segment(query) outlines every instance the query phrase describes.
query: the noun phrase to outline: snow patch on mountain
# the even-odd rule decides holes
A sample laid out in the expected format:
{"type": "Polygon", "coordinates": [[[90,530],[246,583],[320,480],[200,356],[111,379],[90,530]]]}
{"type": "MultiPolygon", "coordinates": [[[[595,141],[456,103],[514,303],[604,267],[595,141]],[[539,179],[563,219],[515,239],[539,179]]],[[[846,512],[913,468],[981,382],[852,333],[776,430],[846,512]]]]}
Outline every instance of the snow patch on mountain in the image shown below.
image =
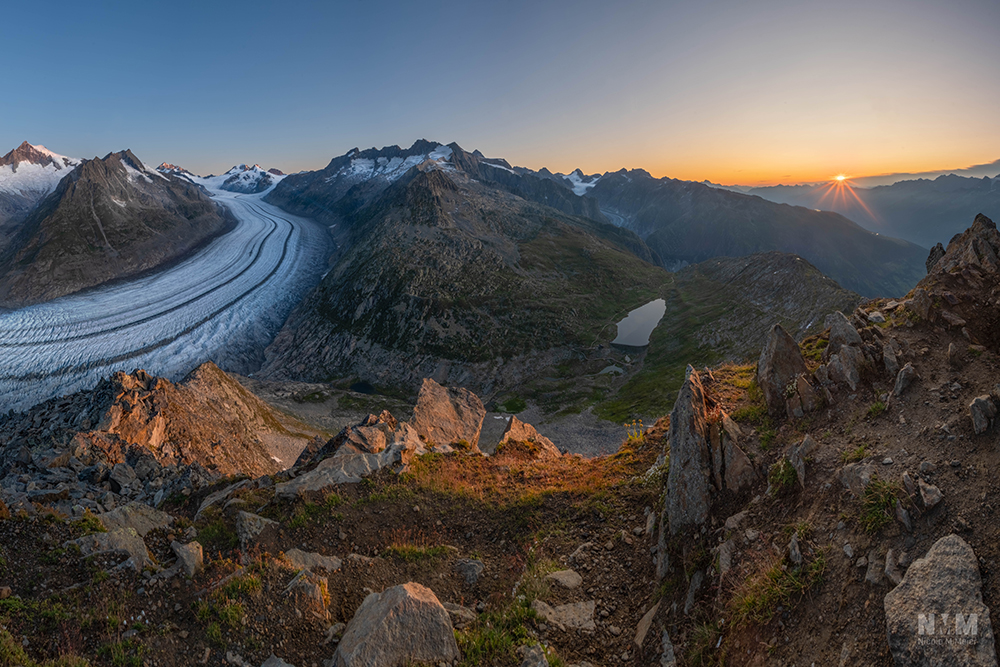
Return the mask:
{"type": "Polygon", "coordinates": [[[576,169],[568,175],[556,174],[569,182],[571,188],[576,195],[582,196],[595,186],[600,179],[602,175],[584,175],[580,169],[576,169]]]}
{"type": "MultiPolygon", "coordinates": [[[[390,182],[394,182],[413,167],[420,166],[425,169],[440,169],[446,171],[456,171],[450,161],[454,152],[450,147],[439,144],[432,150],[426,153],[402,157],[352,158],[349,163],[327,178],[327,182],[338,180],[364,181],[378,178],[390,182]]],[[[348,156],[354,155],[356,151],[352,151],[348,156]]]]}

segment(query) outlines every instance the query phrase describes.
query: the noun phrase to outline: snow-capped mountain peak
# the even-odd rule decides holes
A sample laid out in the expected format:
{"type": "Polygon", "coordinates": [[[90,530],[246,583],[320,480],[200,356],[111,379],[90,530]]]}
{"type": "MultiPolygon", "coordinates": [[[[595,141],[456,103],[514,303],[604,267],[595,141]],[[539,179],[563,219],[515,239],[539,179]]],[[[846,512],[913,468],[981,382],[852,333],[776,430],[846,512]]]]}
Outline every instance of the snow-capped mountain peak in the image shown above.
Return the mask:
{"type": "Polygon", "coordinates": [[[33,145],[25,141],[18,147],[0,158],[0,192],[28,196],[39,199],[54,190],[59,181],[83,161],[79,159],[67,157],[56,153],[41,145],[33,145]]]}

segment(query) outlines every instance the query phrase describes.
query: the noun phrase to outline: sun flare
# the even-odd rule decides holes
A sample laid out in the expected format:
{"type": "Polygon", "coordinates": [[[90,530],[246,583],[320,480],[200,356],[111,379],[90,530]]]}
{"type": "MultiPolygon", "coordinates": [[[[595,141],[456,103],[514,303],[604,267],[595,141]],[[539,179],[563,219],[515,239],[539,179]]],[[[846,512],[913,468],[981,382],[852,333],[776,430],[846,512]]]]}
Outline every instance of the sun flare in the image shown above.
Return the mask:
{"type": "Polygon", "coordinates": [[[836,176],[835,175],[834,180],[842,182],[846,180],[847,178],[844,174],[840,174],[836,176]]]}

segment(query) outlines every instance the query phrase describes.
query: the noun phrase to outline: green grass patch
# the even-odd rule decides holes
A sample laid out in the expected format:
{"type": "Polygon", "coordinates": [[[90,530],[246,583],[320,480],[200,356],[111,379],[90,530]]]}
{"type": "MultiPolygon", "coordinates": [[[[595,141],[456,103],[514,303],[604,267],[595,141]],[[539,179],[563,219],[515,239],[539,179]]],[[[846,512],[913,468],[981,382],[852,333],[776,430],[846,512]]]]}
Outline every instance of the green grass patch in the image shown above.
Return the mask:
{"type": "Polygon", "coordinates": [[[750,575],[743,580],[734,592],[729,604],[734,624],[741,626],[752,623],[765,624],[770,621],[779,607],[788,607],[808,591],[822,582],[826,566],[825,554],[819,551],[811,561],[798,568],[789,567],[781,557],[775,556],[762,561],[750,575]]]}
{"type": "Polygon", "coordinates": [[[768,476],[768,480],[772,493],[776,496],[789,492],[794,488],[798,478],[796,470],[790,461],[783,457],[770,466],[768,476]]]}
{"type": "Polygon", "coordinates": [[[866,458],[869,454],[868,450],[865,444],[861,444],[854,448],[840,452],[840,460],[843,464],[858,462],[866,458]]]}
{"type": "Polygon", "coordinates": [[[142,667],[144,660],[144,656],[148,653],[148,648],[135,638],[130,638],[102,646],[98,651],[98,655],[109,660],[113,667],[142,667]]]}
{"type": "Polygon", "coordinates": [[[890,523],[895,515],[895,506],[897,501],[902,502],[907,498],[905,492],[898,483],[884,481],[874,475],[871,481],[864,491],[861,502],[861,510],[858,517],[858,525],[867,532],[874,533],[890,523]]]}
{"type": "Polygon", "coordinates": [[[476,622],[466,628],[455,633],[459,648],[463,658],[458,664],[462,667],[477,667],[481,665],[502,664],[521,664],[516,650],[533,639],[527,625],[538,617],[528,603],[521,601],[513,604],[501,610],[480,615],[476,622]]]}
{"type": "Polygon", "coordinates": [[[876,418],[882,414],[887,410],[887,405],[883,401],[879,400],[870,405],[867,411],[867,415],[871,418],[876,418]]]}
{"type": "Polygon", "coordinates": [[[391,545],[387,547],[384,553],[386,557],[390,557],[409,562],[417,562],[434,558],[440,557],[446,554],[448,550],[445,546],[422,546],[410,544],[400,544],[398,545],[391,545]]]}

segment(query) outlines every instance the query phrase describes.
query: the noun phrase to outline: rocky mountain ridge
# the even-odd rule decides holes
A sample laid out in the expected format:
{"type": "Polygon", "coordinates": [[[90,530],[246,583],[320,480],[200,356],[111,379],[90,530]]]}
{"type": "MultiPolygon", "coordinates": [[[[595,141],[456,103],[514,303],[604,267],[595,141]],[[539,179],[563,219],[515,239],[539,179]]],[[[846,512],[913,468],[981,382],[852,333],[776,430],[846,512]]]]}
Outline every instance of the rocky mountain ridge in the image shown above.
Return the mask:
{"type": "Polygon", "coordinates": [[[180,258],[215,237],[231,229],[235,222],[231,215],[195,186],[183,180],[147,169],[138,158],[128,150],[82,162],[46,197],[23,223],[0,257],[0,306],[15,308],[51,299],[117,279],[134,276],[180,258]]]}

